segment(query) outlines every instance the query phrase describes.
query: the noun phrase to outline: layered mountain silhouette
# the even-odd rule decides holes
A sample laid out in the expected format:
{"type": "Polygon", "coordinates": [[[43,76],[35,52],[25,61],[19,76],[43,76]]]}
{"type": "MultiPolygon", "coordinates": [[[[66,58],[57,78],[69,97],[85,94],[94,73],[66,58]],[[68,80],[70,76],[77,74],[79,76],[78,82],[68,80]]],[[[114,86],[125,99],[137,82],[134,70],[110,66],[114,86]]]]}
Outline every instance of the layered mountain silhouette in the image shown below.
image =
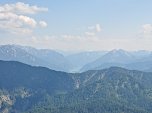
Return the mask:
{"type": "Polygon", "coordinates": [[[84,52],[76,53],[66,56],[66,59],[70,62],[73,67],[72,72],[79,72],[80,69],[85,65],[94,61],[100,57],[107,53],[107,51],[91,51],[89,52],[84,52]]]}
{"type": "Polygon", "coordinates": [[[152,106],[152,73],[130,70],[118,67],[113,67],[101,70],[97,70],[80,73],[68,73],[57,71],[51,70],[47,68],[41,67],[36,67],[14,61],[0,61],[0,108],[1,112],[6,111],[6,109],[10,113],[21,113],[23,112],[32,113],[79,113],[77,112],[85,113],[103,112],[104,113],[117,113],[121,112],[134,113],[151,113],[152,111],[151,104],[152,106]]]}
{"type": "Polygon", "coordinates": [[[49,68],[53,70],[68,72],[81,72],[89,70],[98,70],[111,67],[112,66],[116,66],[123,67],[128,69],[132,69],[151,72],[152,66],[152,53],[148,51],[140,50],[142,51],[135,51],[131,52],[123,50],[114,50],[107,52],[109,51],[99,51],[85,52],[75,53],[68,55],[63,55],[60,53],[53,50],[45,49],[36,49],[32,47],[15,45],[3,45],[1,46],[0,47],[0,60],[11,61],[17,61],[31,65],[36,66],[40,66],[49,68]]]}
{"type": "Polygon", "coordinates": [[[134,52],[129,52],[122,50],[113,50],[111,51],[106,54],[102,56],[96,60],[90,63],[89,63],[82,68],[81,71],[91,70],[95,70],[107,68],[112,66],[116,66],[123,67],[129,69],[134,69],[144,71],[152,71],[151,69],[152,65],[152,59],[151,55],[152,56],[151,52],[145,51],[146,52],[142,51],[134,52]]]}
{"type": "Polygon", "coordinates": [[[86,64],[95,60],[99,57],[105,53],[106,52],[84,52],[65,56],[60,53],[53,50],[47,49],[36,49],[32,47],[16,45],[1,45],[0,48],[0,60],[11,61],[17,61],[31,65],[36,66],[40,66],[49,68],[55,70],[60,71],[71,72],[78,72],[80,68],[86,64]],[[80,60],[81,58],[81,62],[80,60]]]}
{"type": "Polygon", "coordinates": [[[17,61],[21,62],[35,66],[40,66],[47,67],[51,69],[62,71],[69,71],[70,64],[68,62],[64,57],[62,54],[56,52],[56,51],[44,49],[37,49],[30,47],[15,45],[4,45],[0,46],[0,60],[13,61],[17,61]]]}

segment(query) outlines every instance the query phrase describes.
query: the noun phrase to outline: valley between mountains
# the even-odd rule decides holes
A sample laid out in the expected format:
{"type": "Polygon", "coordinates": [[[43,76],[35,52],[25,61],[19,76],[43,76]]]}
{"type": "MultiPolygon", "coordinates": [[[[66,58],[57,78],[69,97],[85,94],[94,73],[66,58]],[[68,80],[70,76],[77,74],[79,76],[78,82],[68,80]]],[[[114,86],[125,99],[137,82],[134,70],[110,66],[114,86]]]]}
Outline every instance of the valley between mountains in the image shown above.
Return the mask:
{"type": "Polygon", "coordinates": [[[4,45],[0,47],[0,112],[3,113],[152,113],[152,86],[151,57],[151,52],[145,51],[127,52],[123,50],[118,50],[97,52],[73,53],[68,54],[63,52],[59,53],[55,51],[51,50],[41,50],[33,48],[14,45],[4,45]]]}
{"type": "Polygon", "coordinates": [[[150,51],[143,50],[135,51],[126,51],[121,49],[108,51],[89,51],[75,52],[61,51],[46,49],[38,49],[31,47],[27,46],[13,45],[1,45],[0,48],[0,60],[9,61],[17,61],[34,66],[38,66],[45,67],[52,69],[52,70],[61,71],[73,73],[78,72],[82,72],[90,70],[98,70],[111,67],[112,66],[122,67],[128,69],[144,71],[149,72],[152,70],[152,52],[150,51]]]}

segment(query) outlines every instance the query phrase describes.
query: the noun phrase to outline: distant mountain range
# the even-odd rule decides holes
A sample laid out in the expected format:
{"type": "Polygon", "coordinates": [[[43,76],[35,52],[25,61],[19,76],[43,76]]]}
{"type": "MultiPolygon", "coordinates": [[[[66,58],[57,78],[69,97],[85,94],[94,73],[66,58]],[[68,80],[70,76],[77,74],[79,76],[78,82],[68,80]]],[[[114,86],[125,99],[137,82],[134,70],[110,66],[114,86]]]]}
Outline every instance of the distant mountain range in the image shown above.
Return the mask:
{"type": "Polygon", "coordinates": [[[91,52],[82,52],[73,54],[66,56],[66,59],[70,62],[73,67],[72,72],[79,72],[80,69],[85,65],[96,60],[97,59],[107,53],[107,51],[91,51],[93,52],[89,51],[91,52]]]}
{"type": "Polygon", "coordinates": [[[113,113],[151,113],[152,111],[151,104],[152,106],[152,73],[137,71],[129,70],[122,68],[117,67],[113,67],[101,70],[97,70],[80,73],[67,73],[58,71],[54,71],[47,68],[41,67],[36,67],[24,64],[19,62],[13,61],[0,61],[0,112],[15,113],[77,113],[113,113]]]}
{"type": "Polygon", "coordinates": [[[67,52],[63,55],[60,53],[53,50],[45,49],[37,49],[30,47],[26,46],[12,45],[1,45],[0,48],[0,60],[11,61],[17,61],[31,65],[36,66],[40,66],[49,68],[54,70],[68,72],[83,72],[89,70],[98,70],[111,67],[112,66],[116,66],[123,67],[128,69],[132,69],[150,72],[152,71],[152,52],[143,50],[139,51],[128,51],[122,50],[102,51],[78,52],[80,53],[78,53],[68,54],[67,52]]]}
{"type": "Polygon", "coordinates": [[[68,61],[66,59],[62,54],[56,52],[56,51],[44,49],[37,49],[30,47],[14,45],[4,45],[0,46],[0,60],[13,61],[17,61],[21,62],[35,66],[40,66],[47,67],[51,69],[62,71],[67,71],[68,73],[70,65],[68,61]]]}
{"type": "Polygon", "coordinates": [[[116,66],[123,67],[128,69],[132,69],[144,71],[152,71],[151,68],[152,70],[152,53],[148,51],[129,52],[122,50],[113,50],[111,51],[106,54],[102,56],[96,60],[92,62],[85,65],[81,70],[81,71],[94,70],[102,69],[107,68],[112,66],[116,66]]]}
{"type": "Polygon", "coordinates": [[[53,50],[45,49],[36,49],[32,47],[16,45],[1,45],[0,48],[0,60],[11,61],[17,61],[21,62],[35,66],[38,66],[47,67],[54,70],[69,72],[77,72],[86,64],[95,60],[105,53],[106,52],[84,52],[65,56],[60,53],[53,50]]]}

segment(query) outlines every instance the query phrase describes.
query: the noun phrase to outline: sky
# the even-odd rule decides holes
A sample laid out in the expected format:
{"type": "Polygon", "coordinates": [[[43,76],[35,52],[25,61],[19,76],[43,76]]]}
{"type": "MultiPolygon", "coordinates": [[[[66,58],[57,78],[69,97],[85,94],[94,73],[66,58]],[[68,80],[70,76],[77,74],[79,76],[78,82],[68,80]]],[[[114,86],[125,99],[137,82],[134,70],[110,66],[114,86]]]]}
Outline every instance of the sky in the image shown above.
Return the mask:
{"type": "Polygon", "coordinates": [[[32,46],[38,48],[45,48],[58,50],[71,51],[86,51],[109,50],[115,49],[134,50],[152,50],[152,0],[44,0],[46,1],[38,0],[0,0],[0,45],[9,44],[15,44],[28,46],[32,46]]]}

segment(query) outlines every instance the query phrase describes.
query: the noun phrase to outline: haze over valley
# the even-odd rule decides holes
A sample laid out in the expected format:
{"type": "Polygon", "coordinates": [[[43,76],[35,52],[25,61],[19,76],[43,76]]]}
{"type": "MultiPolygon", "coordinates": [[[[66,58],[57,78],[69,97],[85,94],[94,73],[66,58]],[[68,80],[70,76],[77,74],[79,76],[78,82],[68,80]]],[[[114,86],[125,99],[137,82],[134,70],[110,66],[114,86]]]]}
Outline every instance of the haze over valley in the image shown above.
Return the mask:
{"type": "Polygon", "coordinates": [[[152,113],[152,13],[152,1],[134,0],[128,0],[124,1],[120,0],[77,0],[73,1],[65,0],[47,0],[43,1],[33,0],[1,0],[0,3],[0,113],[152,113]]]}
{"type": "Polygon", "coordinates": [[[29,46],[11,45],[1,45],[0,48],[0,60],[11,61],[17,61],[34,66],[38,66],[45,67],[58,71],[71,72],[71,73],[78,72],[82,72],[90,70],[98,70],[106,68],[113,67],[111,66],[123,67],[127,69],[151,72],[152,66],[152,52],[150,51],[143,50],[135,51],[128,51],[120,49],[117,50],[117,49],[109,51],[87,51],[81,52],[71,53],[67,51],[63,54],[63,50],[62,52],[54,50],[48,49],[37,49],[29,46]]]}

